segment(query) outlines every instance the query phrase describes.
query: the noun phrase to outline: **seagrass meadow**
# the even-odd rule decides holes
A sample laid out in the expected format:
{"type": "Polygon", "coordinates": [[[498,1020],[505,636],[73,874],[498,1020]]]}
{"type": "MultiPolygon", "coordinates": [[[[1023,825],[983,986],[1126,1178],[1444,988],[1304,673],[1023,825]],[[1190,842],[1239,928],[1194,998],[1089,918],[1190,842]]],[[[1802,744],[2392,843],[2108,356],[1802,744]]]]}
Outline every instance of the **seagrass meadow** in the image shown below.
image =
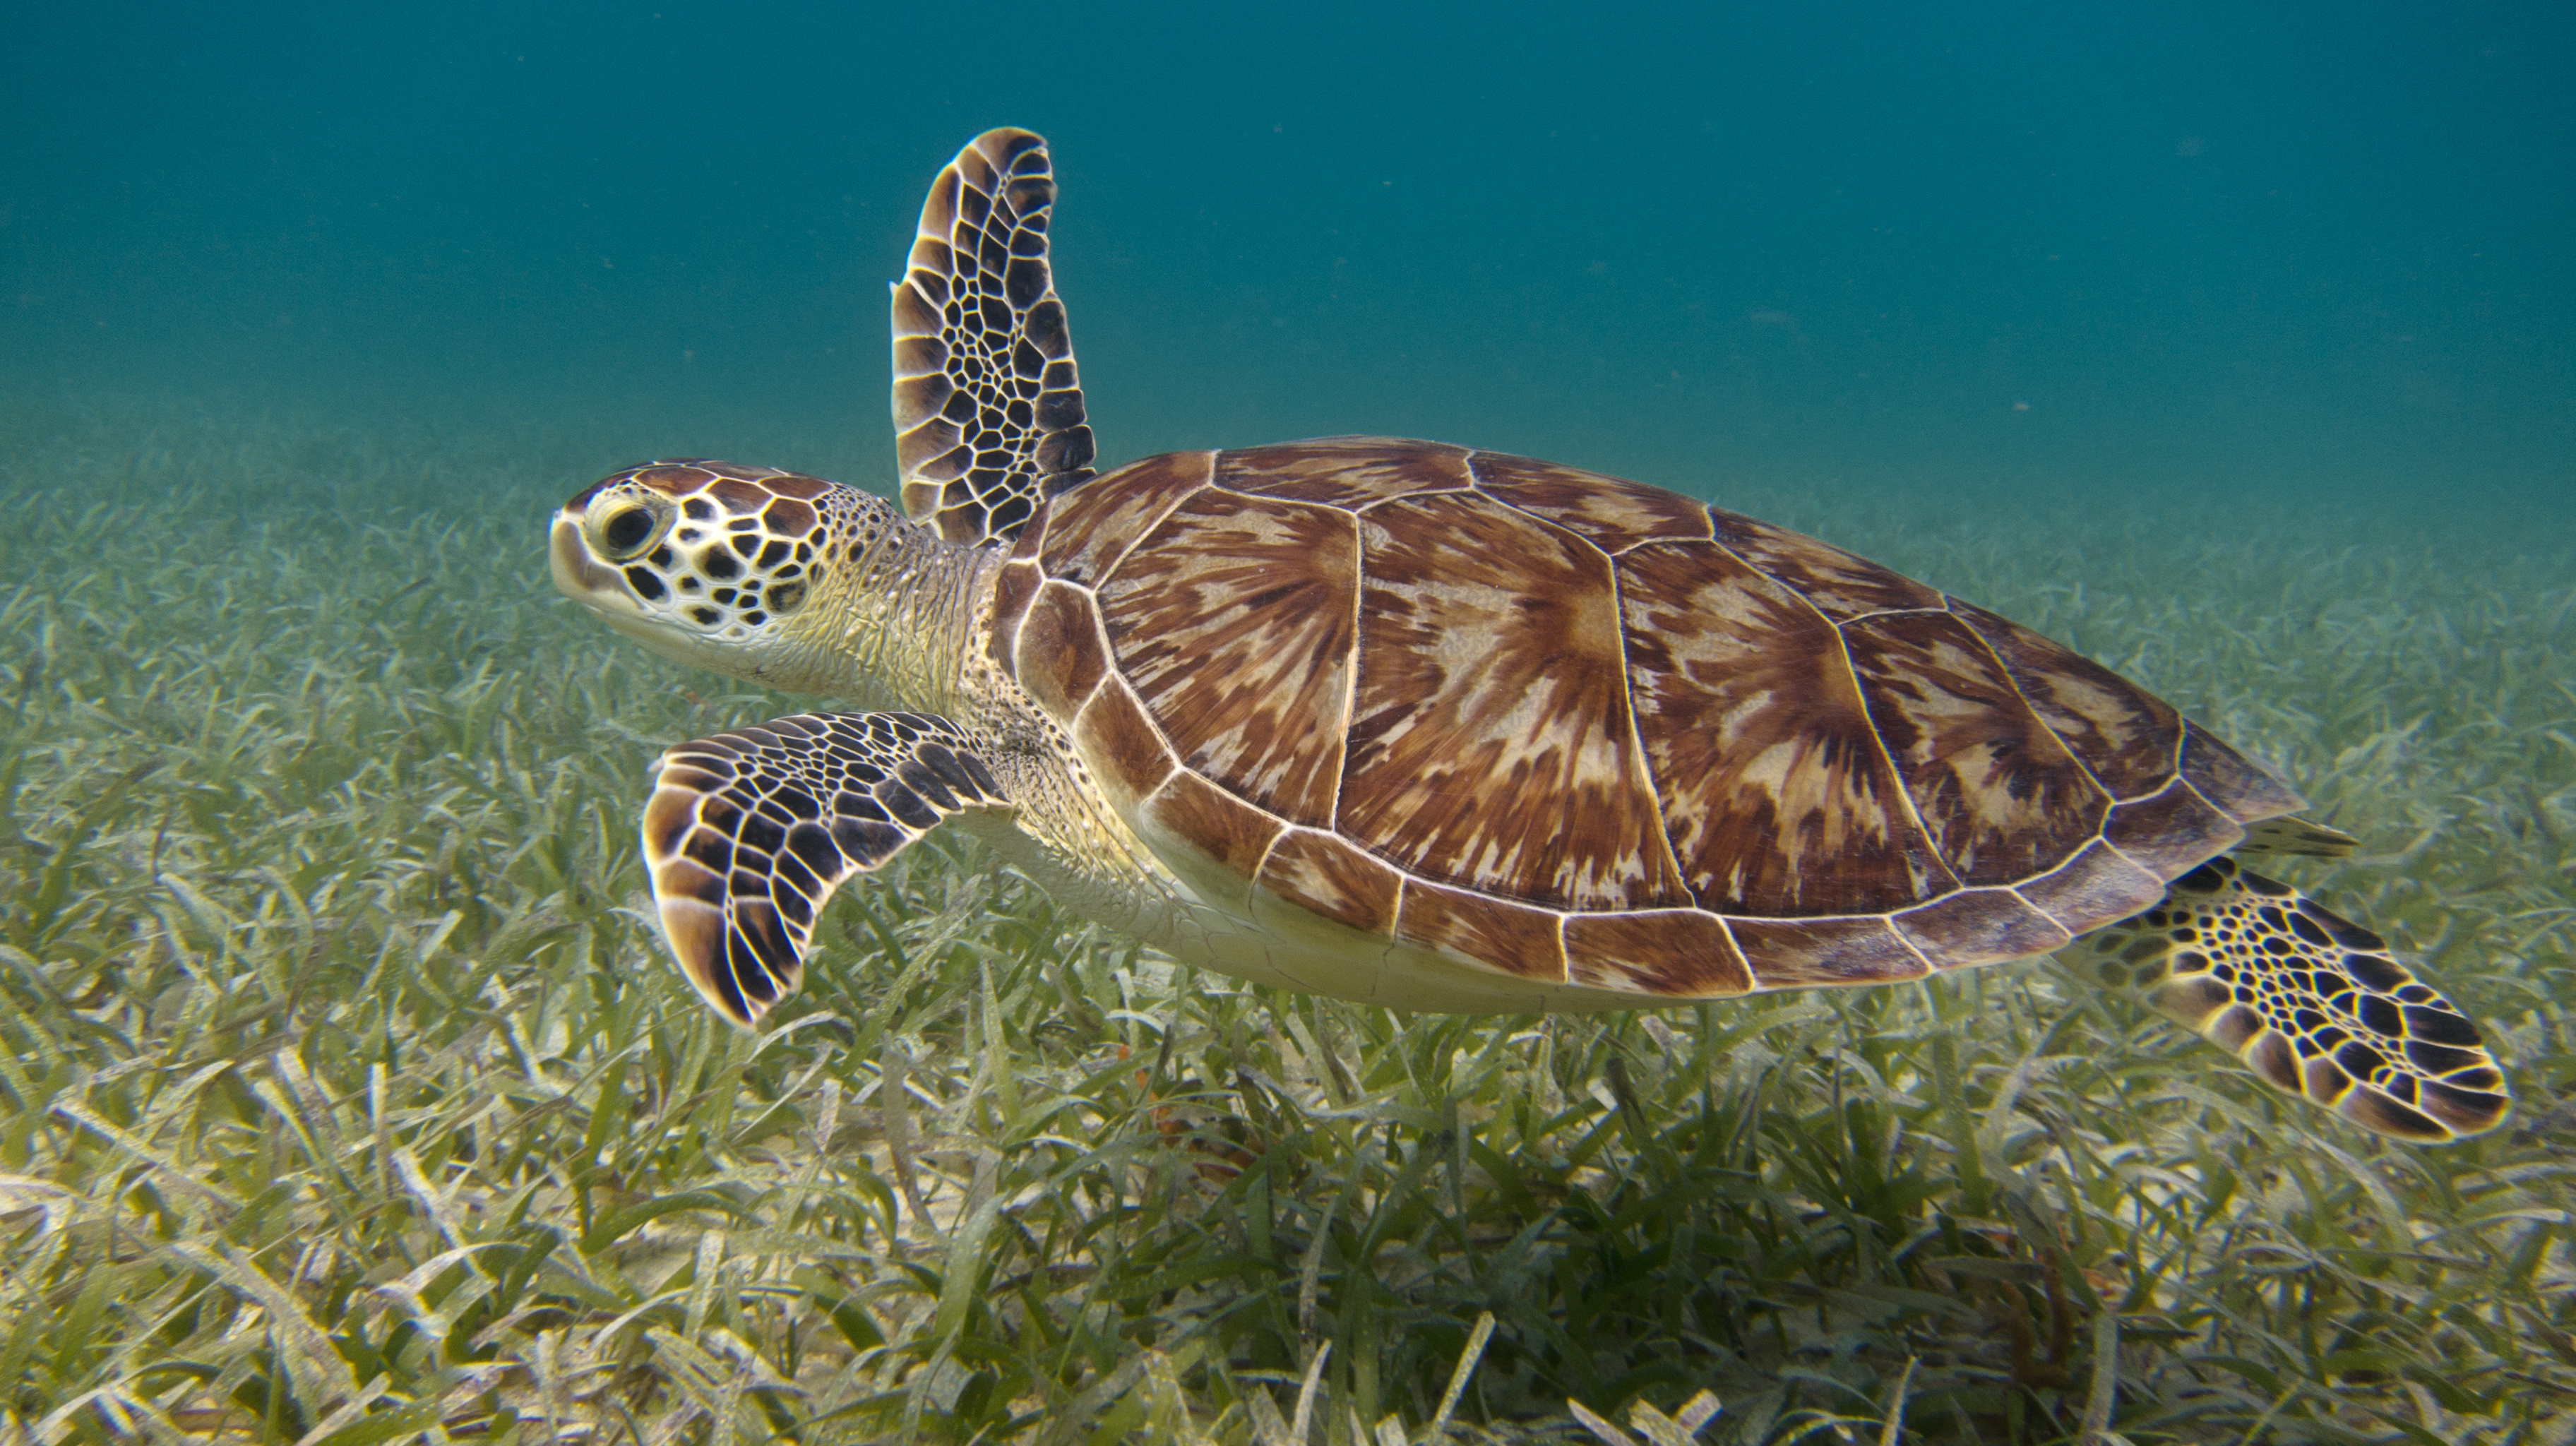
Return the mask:
{"type": "MultiPolygon", "coordinates": [[[[633,447],[568,426],[443,428],[95,398],[0,411],[0,1343],[0,1430],[10,1442],[548,1443],[1653,1441],[2537,1443],[2576,1440],[2576,1029],[2576,541],[2563,518],[2309,513],[2251,498],[2222,517],[2137,504],[1982,506],[1809,479],[1645,475],[1845,544],[2035,626],[2134,676],[2298,782],[2362,852],[2275,866],[2381,930],[2485,1027],[2512,1070],[2520,1111],[2502,1130],[2442,1151],[2391,1146],[2269,1092],[2202,1043],[2042,960],[1896,987],[1577,1019],[1412,1017],[1283,995],[1174,967],[1078,920],[947,832],[834,903],[809,983],[756,1035],[722,1026],[670,968],[650,927],[632,829],[646,762],[663,744],[798,707],[662,664],[577,615],[544,581],[541,517],[633,447]]],[[[825,447],[740,459],[833,470],[825,447]]]]}

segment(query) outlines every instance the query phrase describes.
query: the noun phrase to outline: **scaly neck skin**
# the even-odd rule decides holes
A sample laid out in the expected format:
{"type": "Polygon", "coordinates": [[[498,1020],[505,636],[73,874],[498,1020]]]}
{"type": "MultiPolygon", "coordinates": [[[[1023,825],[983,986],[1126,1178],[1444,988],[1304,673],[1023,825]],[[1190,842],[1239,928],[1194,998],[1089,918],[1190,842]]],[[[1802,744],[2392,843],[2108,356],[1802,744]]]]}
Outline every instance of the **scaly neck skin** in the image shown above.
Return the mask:
{"type": "Polygon", "coordinates": [[[989,592],[1000,557],[993,549],[949,544],[929,529],[904,520],[888,503],[854,489],[838,489],[825,503],[838,557],[818,578],[815,596],[781,640],[793,654],[763,676],[781,686],[846,698],[865,707],[887,707],[950,715],[958,707],[961,674],[979,605],[989,592]]]}

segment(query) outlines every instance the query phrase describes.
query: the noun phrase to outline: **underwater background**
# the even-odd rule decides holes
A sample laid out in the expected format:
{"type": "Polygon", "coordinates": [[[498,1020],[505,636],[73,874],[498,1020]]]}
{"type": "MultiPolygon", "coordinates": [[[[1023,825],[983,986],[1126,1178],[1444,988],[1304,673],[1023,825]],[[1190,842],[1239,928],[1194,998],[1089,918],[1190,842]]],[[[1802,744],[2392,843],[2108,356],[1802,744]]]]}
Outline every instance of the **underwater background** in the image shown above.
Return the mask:
{"type": "Polygon", "coordinates": [[[0,372],[15,393],[169,392],[461,428],[533,420],[601,437],[592,472],[653,454],[717,455],[877,483],[888,473],[882,309],[927,178],[970,135],[1006,123],[1049,135],[1062,182],[1056,262],[1106,457],[1352,431],[1420,435],[1542,455],[1701,491],[1747,475],[1860,494],[2017,488],[2044,501],[2153,499],[2176,522],[2251,492],[2341,519],[2553,514],[2576,450],[2576,15],[2559,5],[1487,7],[732,7],[469,4],[376,15],[327,6],[19,6],[0,60],[12,117],[0,134],[0,372]]]}
{"type": "Polygon", "coordinates": [[[728,7],[14,5],[0,16],[0,1056],[0,1441],[375,1442],[1608,1442],[2539,1443],[2576,1441],[2576,12],[2563,5],[1489,7],[728,7]],[[2136,1004],[2041,960],[1881,990],[1785,994],[1595,1019],[1405,1017],[1174,970],[939,833],[833,903],[806,986],[755,1036],[712,1021],[654,938],[632,828],[659,747],[811,705],[659,662],[580,615],[546,580],[544,519],[596,476],[653,456],[706,455],[892,487],[884,307],[928,180],[975,133],[1008,124],[1047,135],[1060,184],[1054,260],[1105,465],[1167,449],[1382,431],[1533,454],[1671,487],[1840,542],[2074,644],[2284,773],[2361,850],[2275,868],[2377,930],[2482,1024],[2519,1099],[2505,1128],[2441,1151],[2395,1147],[2283,1098],[2136,1004]]]}

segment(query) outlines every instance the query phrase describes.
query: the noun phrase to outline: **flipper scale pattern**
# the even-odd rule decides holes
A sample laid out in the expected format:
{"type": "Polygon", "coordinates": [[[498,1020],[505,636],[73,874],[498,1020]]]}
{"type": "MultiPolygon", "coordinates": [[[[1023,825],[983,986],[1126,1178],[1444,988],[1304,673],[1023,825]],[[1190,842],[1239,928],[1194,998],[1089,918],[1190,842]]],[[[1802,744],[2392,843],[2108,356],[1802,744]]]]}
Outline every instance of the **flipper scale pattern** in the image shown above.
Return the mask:
{"type": "Polygon", "coordinates": [[[2398,962],[2378,936],[2326,910],[2298,890],[2218,858],[2182,876],[2157,907],[2091,937],[2085,955],[2105,985],[2138,989],[2151,1006],[2235,1054],[2265,1081],[2376,1132],[2419,1143],[2441,1143],[2494,1128],[2511,1107],[2501,1071],[2472,1020],[2398,962]]]}
{"type": "Polygon", "coordinates": [[[1045,498],[1091,479],[1095,445],[1088,425],[1064,308],[1052,288],[1047,232],[1056,191],[1044,140],[1028,132],[1005,128],[979,135],[938,175],[925,201],[906,277],[894,285],[891,308],[894,379],[892,398],[903,504],[910,517],[933,526],[948,540],[972,545],[1012,537],[1045,498]]]}
{"type": "Polygon", "coordinates": [[[796,714],[669,748],[653,767],[655,789],[643,812],[642,843],[665,936],[687,977],[708,1002],[736,1024],[749,1025],[800,983],[816,917],[836,886],[852,875],[876,869],[945,818],[968,810],[1010,807],[1001,789],[961,732],[946,720],[920,713],[796,714]]]}

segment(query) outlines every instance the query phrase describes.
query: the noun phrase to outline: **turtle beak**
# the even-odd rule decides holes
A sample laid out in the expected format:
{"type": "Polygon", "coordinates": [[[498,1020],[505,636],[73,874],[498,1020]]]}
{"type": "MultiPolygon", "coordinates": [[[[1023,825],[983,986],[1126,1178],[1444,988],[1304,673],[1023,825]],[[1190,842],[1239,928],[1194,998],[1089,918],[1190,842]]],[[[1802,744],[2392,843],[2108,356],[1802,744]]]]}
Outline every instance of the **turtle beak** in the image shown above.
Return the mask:
{"type": "Polygon", "coordinates": [[[602,614],[633,614],[641,611],[617,571],[598,562],[592,555],[584,534],[582,511],[575,505],[558,510],[550,526],[550,570],[556,586],[567,596],[602,614]]]}

